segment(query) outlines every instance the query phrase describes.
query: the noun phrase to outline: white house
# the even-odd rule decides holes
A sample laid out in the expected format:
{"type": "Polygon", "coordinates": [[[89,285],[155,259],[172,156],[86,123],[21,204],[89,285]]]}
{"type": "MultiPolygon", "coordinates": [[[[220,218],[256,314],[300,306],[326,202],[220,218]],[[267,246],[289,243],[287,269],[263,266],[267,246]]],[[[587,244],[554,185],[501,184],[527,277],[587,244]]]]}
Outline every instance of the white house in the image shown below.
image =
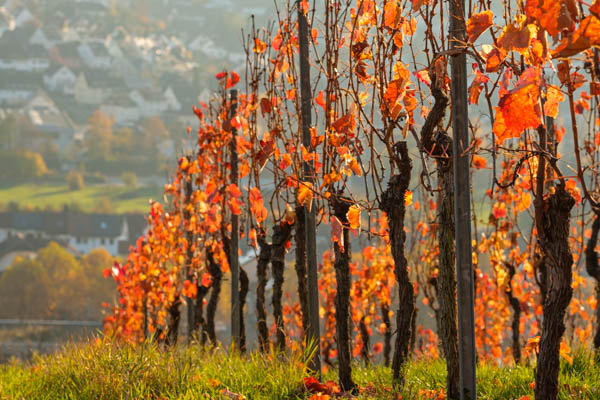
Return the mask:
{"type": "Polygon", "coordinates": [[[36,45],[36,44],[41,46],[47,50],[50,50],[55,44],[54,42],[50,40],[43,30],[40,28],[38,28],[29,39],[29,44],[36,45]]]}
{"type": "Polygon", "coordinates": [[[168,105],[170,110],[175,111],[180,111],[181,109],[181,105],[171,87],[168,87],[164,93],[164,97],[168,105]]]}
{"type": "Polygon", "coordinates": [[[71,212],[2,212],[0,216],[0,245],[7,240],[21,239],[25,241],[30,240],[55,240],[66,244],[69,249],[78,254],[85,254],[96,248],[105,248],[111,255],[116,256],[125,252],[130,244],[134,243],[138,236],[144,233],[146,227],[144,216],[138,215],[86,214],[71,212]]]}
{"type": "Polygon", "coordinates": [[[35,17],[33,15],[26,6],[21,8],[17,9],[15,13],[14,12],[15,18],[16,27],[21,27],[31,22],[35,21],[35,17]]]}
{"type": "Polygon", "coordinates": [[[44,84],[50,91],[57,92],[61,92],[68,95],[73,95],[74,93],[77,77],[73,71],[66,66],[62,66],[48,74],[44,75],[44,84]]]}
{"type": "Polygon", "coordinates": [[[78,48],[79,55],[86,65],[91,68],[104,69],[106,70],[111,68],[112,63],[112,59],[106,48],[104,44],[99,42],[87,42],[81,44],[78,48]]]}
{"type": "Polygon", "coordinates": [[[33,94],[33,90],[19,89],[0,89],[0,104],[9,105],[13,105],[21,103],[25,101],[30,98],[33,94]]]}
{"type": "Polygon", "coordinates": [[[122,125],[130,125],[141,118],[139,107],[127,96],[114,96],[105,100],[103,104],[100,106],[100,110],[114,119],[117,124],[122,125]]]}
{"type": "Polygon", "coordinates": [[[209,57],[217,59],[222,59],[226,58],[228,54],[226,50],[217,46],[217,44],[211,39],[205,36],[201,35],[188,44],[188,48],[193,51],[200,52],[209,57]]]}
{"type": "MultiPolygon", "coordinates": [[[[8,59],[0,58],[0,71],[1,70],[11,70],[25,72],[43,72],[47,70],[50,66],[50,60],[48,59],[37,57],[31,57],[27,58],[19,58],[15,59],[7,58],[8,59]]],[[[1,58],[2,56],[0,53],[1,58]]]]}
{"type": "Polygon", "coordinates": [[[130,99],[136,104],[140,111],[140,116],[154,116],[159,115],[169,110],[169,104],[163,93],[149,90],[135,90],[130,93],[130,99]]]}
{"type": "Polygon", "coordinates": [[[102,104],[109,94],[109,91],[103,88],[96,88],[90,87],[86,78],[84,74],[80,73],[76,80],[74,87],[74,93],[75,99],[77,103],[93,105],[102,104]]]}

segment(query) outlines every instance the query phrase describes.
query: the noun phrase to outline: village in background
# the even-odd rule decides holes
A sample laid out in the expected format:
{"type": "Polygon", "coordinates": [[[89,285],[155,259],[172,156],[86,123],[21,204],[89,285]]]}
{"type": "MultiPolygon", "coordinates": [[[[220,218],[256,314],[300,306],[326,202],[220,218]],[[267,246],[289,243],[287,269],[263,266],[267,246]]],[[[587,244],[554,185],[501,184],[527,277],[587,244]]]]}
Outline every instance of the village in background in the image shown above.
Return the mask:
{"type": "MultiPolygon", "coordinates": [[[[241,26],[245,26],[249,16],[265,17],[273,3],[267,0],[245,1],[239,8],[232,1],[210,0],[0,0],[0,361],[53,350],[70,340],[79,340],[102,330],[104,307],[117,301],[114,284],[104,271],[118,258],[123,259],[145,230],[149,199],[162,201],[162,188],[182,151],[189,144],[186,128],[195,122],[192,106],[207,101],[215,83],[213,77],[220,69],[244,66],[246,56],[240,50],[241,26]]],[[[254,255],[245,247],[242,261],[251,273],[254,255]]],[[[221,322],[217,328],[223,332],[228,328],[221,322]]]]}

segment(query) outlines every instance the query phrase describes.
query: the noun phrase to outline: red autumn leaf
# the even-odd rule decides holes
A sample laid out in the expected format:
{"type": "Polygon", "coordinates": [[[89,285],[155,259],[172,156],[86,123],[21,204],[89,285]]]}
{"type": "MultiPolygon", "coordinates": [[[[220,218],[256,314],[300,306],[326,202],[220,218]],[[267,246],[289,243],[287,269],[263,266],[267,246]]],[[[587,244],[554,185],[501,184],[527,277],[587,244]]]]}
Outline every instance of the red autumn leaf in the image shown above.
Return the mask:
{"type": "Polygon", "coordinates": [[[237,185],[232,183],[227,186],[227,192],[228,196],[233,198],[237,198],[241,197],[242,194],[240,190],[237,185]]]}
{"type": "Polygon", "coordinates": [[[261,98],[260,103],[260,105],[263,118],[265,114],[270,114],[272,111],[272,103],[269,99],[265,98],[261,98]]]}
{"type": "Polygon", "coordinates": [[[324,394],[328,393],[329,389],[327,385],[320,382],[315,378],[313,377],[305,377],[303,380],[304,386],[306,390],[307,391],[313,393],[324,393],[324,394]]]}
{"type": "Polygon", "coordinates": [[[556,36],[565,30],[569,32],[574,30],[574,26],[578,15],[578,8],[576,0],[527,0],[525,7],[525,13],[527,17],[536,21],[538,25],[544,29],[552,36],[556,36]]]}
{"type": "Polygon", "coordinates": [[[262,221],[266,220],[268,213],[266,208],[265,208],[262,195],[259,189],[254,187],[249,190],[249,197],[250,209],[252,213],[255,217],[259,226],[262,221]]]}
{"type": "Polygon", "coordinates": [[[233,87],[239,83],[240,79],[239,75],[234,71],[232,71],[228,76],[225,88],[228,89],[233,87]]]}
{"type": "Polygon", "coordinates": [[[332,124],[333,127],[338,133],[345,134],[351,133],[354,129],[355,122],[353,114],[350,113],[343,116],[337,120],[332,124]]]}
{"type": "Polygon", "coordinates": [[[231,212],[235,215],[241,215],[241,204],[239,200],[242,194],[237,185],[233,184],[229,184],[227,187],[228,202],[231,212]]]}
{"type": "Polygon", "coordinates": [[[427,68],[426,68],[419,71],[415,72],[415,74],[420,81],[424,83],[428,86],[431,86],[431,79],[429,75],[429,72],[427,68]]]}
{"type": "Polygon", "coordinates": [[[421,7],[421,6],[427,2],[426,0],[412,0],[412,11],[414,12],[418,11],[421,7]]]}
{"type": "Polygon", "coordinates": [[[525,129],[536,128],[541,124],[541,110],[539,104],[541,77],[539,69],[532,67],[523,73],[516,87],[502,96],[496,108],[497,112],[493,127],[493,131],[501,142],[507,139],[519,137],[525,129]]]}
{"type": "Polygon", "coordinates": [[[220,80],[226,77],[227,77],[227,72],[225,71],[221,72],[216,74],[216,79],[220,80]]]}
{"type": "Polygon", "coordinates": [[[208,273],[204,273],[202,274],[201,283],[202,285],[207,288],[211,286],[212,280],[211,275],[208,273]]]}
{"type": "Polygon", "coordinates": [[[506,56],[506,52],[497,48],[493,48],[492,50],[485,55],[486,61],[486,69],[485,67],[486,72],[498,72],[500,65],[504,60],[506,56]]]}
{"type": "Polygon", "coordinates": [[[260,169],[264,168],[267,162],[269,157],[275,152],[275,143],[274,139],[270,138],[267,140],[261,140],[260,143],[261,148],[255,156],[255,160],[256,160],[260,169]]]}
{"type": "Polygon", "coordinates": [[[203,120],[203,114],[201,110],[195,106],[193,106],[193,110],[194,114],[198,117],[199,120],[203,120]]]}
{"type": "Polygon", "coordinates": [[[492,26],[493,22],[493,12],[489,10],[480,13],[474,14],[468,19],[467,24],[467,30],[468,40],[470,43],[474,43],[476,39],[488,29],[492,26]]]}
{"type": "Polygon", "coordinates": [[[479,96],[484,85],[486,83],[490,80],[488,77],[479,71],[478,67],[474,67],[474,73],[476,74],[474,79],[469,89],[469,103],[474,104],[478,104],[479,96]]]}
{"type": "Polygon", "coordinates": [[[383,346],[381,342],[377,342],[373,347],[373,351],[375,354],[379,354],[383,350],[383,346]]]}
{"type": "Polygon", "coordinates": [[[326,105],[323,91],[319,91],[319,92],[316,98],[315,99],[316,104],[317,104],[320,106],[326,111],[326,105]]]}
{"type": "Polygon", "coordinates": [[[506,216],[506,204],[505,202],[501,202],[499,203],[495,203],[493,207],[493,214],[496,219],[498,219],[506,216]]]}
{"type": "Polygon", "coordinates": [[[398,118],[403,108],[403,104],[402,102],[406,93],[406,89],[408,82],[404,79],[397,79],[390,82],[387,87],[384,94],[385,105],[388,109],[384,110],[386,115],[390,118],[394,120],[398,118]]]}

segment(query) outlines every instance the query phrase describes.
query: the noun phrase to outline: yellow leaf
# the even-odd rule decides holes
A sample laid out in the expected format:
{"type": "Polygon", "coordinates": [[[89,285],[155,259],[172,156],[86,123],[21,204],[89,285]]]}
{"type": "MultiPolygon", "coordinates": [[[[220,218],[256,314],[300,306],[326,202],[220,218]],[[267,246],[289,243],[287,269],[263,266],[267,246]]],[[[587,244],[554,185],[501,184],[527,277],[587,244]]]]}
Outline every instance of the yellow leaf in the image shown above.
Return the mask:
{"type": "Polygon", "coordinates": [[[312,183],[308,182],[303,182],[299,185],[298,192],[298,202],[305,207],[310,211],[312,208],[313,192],[312,187],[313,189],[312,183]]]}
{"type": "Polygon", "coordinates": [[[405,207],[407,207],[413,204],[413,193],[409,190],[407,190],[405,194],[405,207]]]}

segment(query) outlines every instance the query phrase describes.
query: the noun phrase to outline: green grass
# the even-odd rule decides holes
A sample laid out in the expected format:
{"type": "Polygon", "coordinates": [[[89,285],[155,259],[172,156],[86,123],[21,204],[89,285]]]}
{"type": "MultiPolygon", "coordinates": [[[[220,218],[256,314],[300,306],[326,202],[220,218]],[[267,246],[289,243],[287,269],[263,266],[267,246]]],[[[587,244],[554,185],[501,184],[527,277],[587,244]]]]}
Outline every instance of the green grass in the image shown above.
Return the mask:
{"type": "MultiPolygon", "coordinates": [[[[105,339],[85,345],[70,345],[54,356],[36,356],[29,364],[15,361],[0,367],[0,399],[225,399],[223,391],[242,394],[248,399],[308,399],[311,395],[305,392],[302,382],[307,373],[300,356],[265,356],[254,353],[243,356],[220,349],[204,351],[195,346],[178,348],[167,351],[153,344],[135,346],[114,344],[105,339]]],[[[526,394],[533,400],[533,371],[530,367],[502,368],[486,365],[478,367],[478,399],[519,399],[526,394]]],[[[589,353],[580,350],[574,356],[573,364],[562,364],[560,399],[600,399],[600,365],[596,364],[589,353]]],[[[408,365],[406,373],[406,387],[402,394],[403,399],[425,399],[430,391],[443,389],[445,384],[445,366],[443,362],[421,360],[408,365]]],[[[366,367],[356,364],[352,376],[363,389],[356,399],[397,399],[399,394],[392,389],[390,369],[379,366],[366,367]]],[[[335,380],[335,371],[330,370],[325,375],[325,380],[335,380]]]]}
{"type": "Polygon", "coordinates": [[[145,187],[131,188],[120,186],[87,186],[83,189],[78,191],[70,191],[66,185],[21,184],[23,185],[8,185],[0,186],[0,203],[4,206],[11,202],[17,203],[20,208],[62,209],[65,204],[69,205],[75,203],[83,210],[89,212],[93,211],[99,203],[109,201],[114,211],[118,213],[135,212],[147,213],[149,209],[149,199],[162,200],[162,189],[157,187],[145,187]]]}

